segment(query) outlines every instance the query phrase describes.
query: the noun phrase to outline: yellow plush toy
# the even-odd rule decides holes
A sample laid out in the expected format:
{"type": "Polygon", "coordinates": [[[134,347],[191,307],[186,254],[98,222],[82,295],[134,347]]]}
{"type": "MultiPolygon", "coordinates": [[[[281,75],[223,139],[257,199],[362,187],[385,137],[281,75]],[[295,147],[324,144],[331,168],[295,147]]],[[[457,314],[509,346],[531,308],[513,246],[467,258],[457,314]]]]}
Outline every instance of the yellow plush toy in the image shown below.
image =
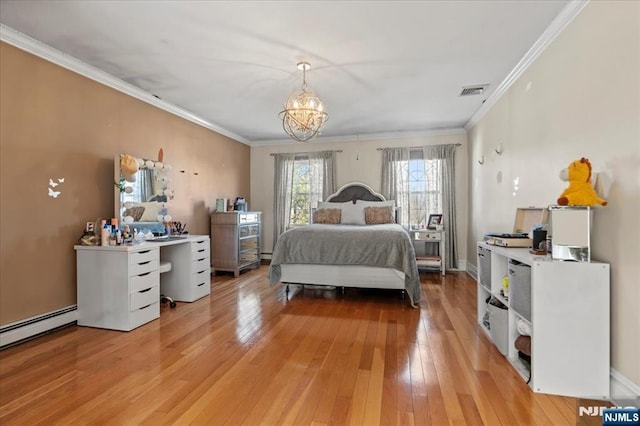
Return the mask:
{"type": "Polygon", "coordinates": [[[557,205],[567,205],[572,206],[576,205],[583,206],[591,206],[598,204],[603,206],[607,206],[607,201],[599,198],[590,182],[592,166],[587,158],[582,158],[571,163],[568,168],[563,170],[560,175],[561,179],[569,182],[569,187],[565,189],[561,195],[557,200],[557,205]]]}

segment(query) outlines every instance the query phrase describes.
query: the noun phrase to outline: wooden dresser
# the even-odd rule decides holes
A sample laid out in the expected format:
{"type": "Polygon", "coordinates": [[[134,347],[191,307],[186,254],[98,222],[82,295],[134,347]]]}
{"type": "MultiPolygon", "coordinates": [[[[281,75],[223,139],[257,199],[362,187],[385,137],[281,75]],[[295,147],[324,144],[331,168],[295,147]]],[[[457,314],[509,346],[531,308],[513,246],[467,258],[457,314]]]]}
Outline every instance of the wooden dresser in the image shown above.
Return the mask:
{"type": "Polygon", "coordinates": [[[220,212],[211,214],[211,265],[214,271],[231,271],[237,278],[242,270],[253,267],[259,267],[261,259],[260,255],[261,239],[261,212],[248,212],[234,211],[232,212],[220,212]]]}

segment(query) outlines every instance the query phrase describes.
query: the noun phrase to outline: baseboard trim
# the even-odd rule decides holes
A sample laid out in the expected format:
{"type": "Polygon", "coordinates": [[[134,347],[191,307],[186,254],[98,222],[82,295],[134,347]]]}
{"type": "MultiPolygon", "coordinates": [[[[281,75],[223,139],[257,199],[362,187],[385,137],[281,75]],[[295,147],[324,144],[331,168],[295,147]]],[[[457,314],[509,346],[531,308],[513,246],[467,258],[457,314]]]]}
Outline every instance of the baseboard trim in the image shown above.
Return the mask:
{"type": "Polygon", "coordinates": [[[16,322],[4,326],[0,328],[0,349],[13,345],[70,324],[77,322],[78,317],[76,304],[71,306],[16,322]]]}
{"type": "Polygon", "coordinates": [[[640,407],[640,387],[625,376],[613,368],[610,368],[610,375],[611,379],[610,384],[610,397],[612,402],[618,406],[624,407],[629,406],[640,407]]]}
{"type": "Polygon", "coordinates": [[[477,281],[477,266],[471,263],[467,263],[466,265],[466,269],[467,273],[471,276],[477,281]]]}

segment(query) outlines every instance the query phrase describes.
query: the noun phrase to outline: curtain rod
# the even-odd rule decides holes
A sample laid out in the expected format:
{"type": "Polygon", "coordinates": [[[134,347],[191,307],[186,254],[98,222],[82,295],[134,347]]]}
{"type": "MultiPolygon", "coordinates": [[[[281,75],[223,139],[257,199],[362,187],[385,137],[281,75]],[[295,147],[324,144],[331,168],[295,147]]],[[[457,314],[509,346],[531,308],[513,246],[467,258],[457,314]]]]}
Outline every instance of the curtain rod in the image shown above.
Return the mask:
{"type": "MultiPolygon", "coordinates": [[[[278,154],[305,154],[314,153],[312,152],[293,152],[291,153],[271,153],[268,155],[273,156],[274,156],[278,154]]],[[[341,153],[344,151],[340,150],[329,150],[328,152],[331,152],[341,153]]],[[[325,149],[325,151],[315,151],[318,152],[327,152],[325,149]]]]}
{"type": "MultiPolygon", "coordinates": [[[[409,147],[409,149],[420,149],[424,147],[425,146],[420,146],[416,147],[409,147]]],[[[381,151],[388,148],[379,148],[381,147],[377,148],[378,151],[381,151]]],[[[461,146],[460,142],[455,144],[452,144],[456,146],[461,146]]],[[[405,148],[403,147],[392,147],[395,148],[405,148]]],[[[444,145],[453,145],[451,144],[441,144],[444,145]]],[[[431,145],[434,146],[438,146],[436,145],[431,145]]],[[[428,144],[427,146],[429,146],[428,144]]]]}

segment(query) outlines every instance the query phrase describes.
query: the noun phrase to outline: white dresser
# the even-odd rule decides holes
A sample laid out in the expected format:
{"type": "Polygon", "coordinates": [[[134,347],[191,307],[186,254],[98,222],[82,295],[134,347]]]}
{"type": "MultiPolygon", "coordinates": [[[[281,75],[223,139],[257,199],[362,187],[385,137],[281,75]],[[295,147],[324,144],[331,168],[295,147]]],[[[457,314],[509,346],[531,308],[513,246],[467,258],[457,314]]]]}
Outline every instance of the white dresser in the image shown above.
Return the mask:
{"type": "Polygon", "coordinates": [[[191,302],[210,294],[210,245],[209,236],[192,235],[182,239],[147,242],[129,246],[75,246],[77,261],[77,291],[78,325],[129,331],[159,317],[160,293],[176,301],[191,302]],[[168,265],[169,261],[171,265],[167,272],[160,274],[160,264],[168,265]]]}

